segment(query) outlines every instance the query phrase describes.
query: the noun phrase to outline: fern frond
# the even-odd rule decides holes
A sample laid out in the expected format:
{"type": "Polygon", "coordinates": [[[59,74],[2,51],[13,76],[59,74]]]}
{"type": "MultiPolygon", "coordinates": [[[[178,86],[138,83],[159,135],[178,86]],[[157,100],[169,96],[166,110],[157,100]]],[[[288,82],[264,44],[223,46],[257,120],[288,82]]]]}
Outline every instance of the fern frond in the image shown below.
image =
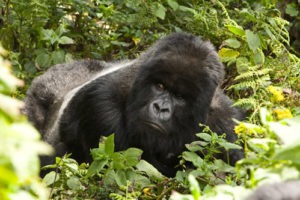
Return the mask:
{"type": "Polygon", "coordinates": [[[242,74],[241,74],[236,77],[235,78],[236,82],[238,80],[248,79],[252,79],[255,78],[268,74],[271,70],[270,68],[266,68],[258,70],[255,68],[251,68],[251,70],[242,74]]]}
{"type": "Polygon", "coordinates": [[[238,100],[232,105],[235,106],[246,109],[251,109],[257,107],[257,103],[258,104],[256,99],[252,98],[243,98],[238,100]]]}

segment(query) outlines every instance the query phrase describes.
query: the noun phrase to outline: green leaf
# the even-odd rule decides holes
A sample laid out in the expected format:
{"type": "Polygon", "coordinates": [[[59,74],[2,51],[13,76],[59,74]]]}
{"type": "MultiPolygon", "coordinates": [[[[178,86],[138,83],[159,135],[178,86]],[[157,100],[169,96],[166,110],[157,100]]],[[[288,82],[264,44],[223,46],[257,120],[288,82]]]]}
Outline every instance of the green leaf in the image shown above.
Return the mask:
{"type": "Polygon", "coordinates": [[[41,40],[44,40],[48,41],[52,44],[53,44],[59,40],[59,37],[58,36],[53,30],[49,29],[42,29],[41,32],[42,37],[41,40]]]}
{"type": "Polygon", "coordinates": [[[227,48],[223,48],[221,49],[220,49],[218,53],[220,57],[223,62],[227,62],[231,60],[235,59],[241,54],[238,51],[227,48]]]}
{"type": "Polygon", "coordinates": [[[60,179],[60,175],[54,171],[49,172],[51,173],[46,174],[46,175],[43,179],[43,183],[47,185],[48,186],[49,186],[56,182],[60,179]]]}
{"type": "Polygon", "coordinates": [[[155,16],[163,20],[165,19],[166,9],[162,4],[158,3],[157,2],[157,7],[154,12],[155,16]]]}
{"type": "Polygon", "coordinates": [[[168,0],[167,2],[170,7],[175,11],[179,8],[179,4],[174,0],[168,0]]]}
{"type": "Polygon", "coordinates": [[[164,176],[152,165],[146,161],[144,160],[140,160],[140,161],[136,166],[136,168],[140,171],[144,171],[150,178],[151,179],[156,181],[160,181],[164,179],[164,176]]]}
{"type": "Polygon", "coordinates": [[[299,118],[285,119],[280,122],[272,122],[268,123],[269,127],[280,139],[283,144],[288,145],[293,145],[295,141],[300,141],[300,118],[298,117],[299,118]]]}
{"type": "Polygon", "coordinates": [[[286,7],[285,12],[292,17],[294,17],[298,16],[299,12],[298,8],[297,10],[297,5],[294,3],[289,3],[286,7]]]}
{"type": "Polygon", "coordinates": [[[141,189],[150,185],[151,185],[151,182],[148,177],[141,174],[136,173],[136,171],[134,171],[128,170],[130,171],[126,171],[126,175],[127,179],[128,180],[132,183],[134,183],[135,187],[135,188],[140,189],[141,189]]]}
{"type": "Polygon", "coordinates": [[[79,190],[80,190],[82,186],[82,185],[79,178],[74,176],[73,176],[67,180],[67,186],[72,190],[76,190],[74,191],[79,190]]]}
{"type": "Polygon", "coordinates": [[[55,32],[56,34],[56,35],[60,36],[63,35],[63,34],[68,32],[68,31],[63,24],[60,24],[58,28],[57,28],[55,32]]]}
{"type": "Polygon", "coordinates": [[[203,159],[202,158],[201,159],[199,155],[193,152],[184,151],[182,155],[185,160],[188,161],[192,162],[195,167],[200,167],[202,164],[203,163],[203,159]]]}
{"type": "Polygon", "coordinates": [[[239,26],[227,25],[226,24],[227,29],[231,32],[238,36],[243,37],[245,34],[245,32],[243,28],[239,26]]]}
{"type": "Polygon", "coordinates": [[[253,62],[257,65],[262,64],[265,62],[265,56],[262,50],[260,49],[256,49],[258,50],[253,53],[253,57],[251,58],[253,58],[253,62]]]}
{"type": "Polygon", "coordinates": [[[231,143],[229,142],[223,141],[219,141],[219,145],[223,147],[227,150],[232,149],[241,149],[242,147],[236,144],[231,143]]]}
{"type": "Polygon", "coordinates": [[[185,6],[181,6],[180,4],[179,9],[179,10],[185,12],[189,12],[193,14],[196,13],[195,9],[190,8],[185,6]]]}
{"type": "Polygon", "coordinates": [[[108,136],[106,140],[105,141],[105,150],[104,150],[106,154],[111,155],[114,153],[114,134],[113,134],[109,136],[108,136]]]}
{"type": "Polygon", "coordinates": [[[195,200],[200,199],[201,192],[199,184],[195,177],[191,174],[189,174],[188,178],[190,185],[190,190],[195,200]]]}
{"type": "Polygon", "coordinates": [[[74,60],[72,54],[68,53],[66,53],[65,58],[65,62],[72,62],[74,60]]]}
{"type": "Polygon", "coordinates": [[[237,72],[240,74],[244,74],[242,73],[247,72],[250,65],[250,64],[247,58],[245,57],[238,57],[236,60],[236,64],[237,72]]]}
{"type": "Polygon", "coordinates": [[[187,144],[185,145],[188,150],[192,152],[202,151],[203,150],[203,146],[205,146],[209,143],[201,141],[200,141],[197,141],[193,142],[191,144],[187,144]]]}
{"type": "Polygon", "coordinates": [[[241,45],[240,41],[238,41],[238,40],[234,38],[229,38],[231,39],[228,39],[224,41],[225,45],[231,47],[231,48],[235,48],[235,49],[240,47],[241,45]]]}
{"type": "Polygon", "coordinates": [[[298,165],[300,165],[300,142],[298,141],[295,145],[291,146],[285,147],[277,152],[275,153],[274,158],[276,160],[289,160],[298,165]]]}
{"type": "Polygon", "coordinates": [[[102,159],[104,160],[97,160],[93,161],[89,168],[87,173],[87,177],[90,177],[100,172],[108,162],[108,160],[106,159],[102,159]]]}
{"type": "Polygon", "coordinates": [[[204,133],[200,133],[196,134],[196,136],[204,140],[205,141],[210,142],[212,140],[212,136],[210,134],[204,133]]]}
{"type": "Polygon", "coordinates": [[[123,154],[126,161],[126,165],[129,167],[134,166],[138,164],[140,159],[143,152],[143,151],[137,148],[130,148],[125,151],[124,152],[123,154]]]}
{"type": "Polygon", "coordinates": [[[35,61],[38,66],[38,67],[42,68],[47,67],[51,65],[51,58],[49,54],[47,53],[41,53],[43,54],[39,54],[36,58],[35,61]]]}
{"type": "Polygon", "coordinates": [[[61,44],[74,44],[75,43],[74,40],[66,36],[61,36],[63,37],[59,38],[58,43],[61,44]]]}
{"type": "Polygon", "coordinates": [[[115,180],[119,187],[124,186],[128,185],[127,184],[127,180],[125,171],[121,170],[118,170],[115,174],[114,179],[115,177],[115,180]]]}
{"type": "Polygon", "coordinates": [[[249,48],[254,52],[261,46],[260,38],[259,38],[258,34],[253,33],[251,30],[246,30],[246,37],[249,48]]]}
{"type": "Polygon", "coordinates": [[[57,64],[64,63],[65,61],[65,52],[62,50],[56,50],[58,51],[53,51],[51,54],[51,59],[52,57],[53,64],[57,64]]]}
{"type": "Polygon", "coordinates": [[[126,159],[125,159],[123,154],[119,152],[116,152],[111,155],[112,161],[112,165],[114,169],[118,169],[118,170],[122,169],[126,169],[127,168],[126,165],[126,161],[127,163],[126,159]]]}

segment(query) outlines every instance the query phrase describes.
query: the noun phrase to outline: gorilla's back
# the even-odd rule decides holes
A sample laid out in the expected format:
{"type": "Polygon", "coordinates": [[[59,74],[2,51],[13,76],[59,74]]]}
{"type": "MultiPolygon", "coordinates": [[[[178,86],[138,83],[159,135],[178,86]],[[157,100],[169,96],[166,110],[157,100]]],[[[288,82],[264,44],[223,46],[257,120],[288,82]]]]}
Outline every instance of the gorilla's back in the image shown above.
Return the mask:
{"type": "Polygon", "coordinates": [[[82,60],[69,63],[59,64],[54,66],[49,69],[42,75],[34,79],[30,87],[27,92],[25,100],[25,112],[31,122],[33,122],[37,129],[44,135],[45,123],[45,117],[49,115],[49,111],[50,107],[56,103],[66,95],[69,91],[78,86],[83,84],[105,68],[109,67],[109,64],[102,61],[90,60],[82,60]]]}

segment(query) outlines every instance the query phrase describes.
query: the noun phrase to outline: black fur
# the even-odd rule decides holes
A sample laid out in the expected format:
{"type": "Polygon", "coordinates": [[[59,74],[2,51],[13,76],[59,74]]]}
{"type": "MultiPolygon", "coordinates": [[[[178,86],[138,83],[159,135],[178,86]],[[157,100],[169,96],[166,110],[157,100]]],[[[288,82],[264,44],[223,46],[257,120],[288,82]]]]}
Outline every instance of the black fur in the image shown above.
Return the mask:
{"type": "MultiPolygon", "coordinates": [[[[150,162],[163,173],[169,176],[174,175],[175,171],[174,167],[178,161],[178,156],[184,149],[186,144],[196,140],[195,135],[199,130],[199,123],[207,124],[214,131],[220,134],[226,133],[228,141],[233,142],[237,139],[233,131],[234,123],[231,118],[240,119],[241,115],[237,109],[231,106],[231,102],[219,87],[223,79],[224,70],[216,52],[211,44],[202,40],[198,37],[185,33],[174,33],[158,41],[138,58],[132,61],[124,61],[120,63],[109,63],[94,61],[82,61],[54,66],[43,75],[35,79],[27,93],[26,104],[26,111],[30,119],[42,133],[44,140],[54,146],[60,156],[67,152],[71,152],[74,158],[81,162],[90,160],[89,150],[98,146],[99,136],[115,133],[115,143],[117,150],[123,150],[129,147],[138,147],[144,151],[143,158],[150,162]],[[103,74],[117,66],[127,66],[106,74],[103,74]]],[[[238,150],[230,151],[231,165],[244,156],[242,151],[238,150]]]]}

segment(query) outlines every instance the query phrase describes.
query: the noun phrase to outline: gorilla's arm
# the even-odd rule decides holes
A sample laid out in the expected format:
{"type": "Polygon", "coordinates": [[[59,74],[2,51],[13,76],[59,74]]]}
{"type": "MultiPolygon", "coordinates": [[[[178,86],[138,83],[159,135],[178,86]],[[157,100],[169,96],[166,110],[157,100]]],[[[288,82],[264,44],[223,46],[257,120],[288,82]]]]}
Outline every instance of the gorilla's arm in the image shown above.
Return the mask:
{"type": "MultiPolygon", "coordinates": [[[[242,120],[244,117],[241,111],[237,108],[232,106],[232,101],[228,98],[230,97],[226,96],[220,88],[217,88],[211,103],[206,123],[211,129],[213,131],[220,135],[226,133],[226,140],[232,143],[236,141],[237,137],[235,133],[234,132],[234,127],[235,123],[233,123],[232,119],[242,120]]],[[[241,150],[230,150],[229,153],[229,163],[233,165],[234,163],[244,157],[243,151],[241,150]]],[[[223,160],[227,160],[227,156],[226,153],[223,153],[223,160]]]]}

